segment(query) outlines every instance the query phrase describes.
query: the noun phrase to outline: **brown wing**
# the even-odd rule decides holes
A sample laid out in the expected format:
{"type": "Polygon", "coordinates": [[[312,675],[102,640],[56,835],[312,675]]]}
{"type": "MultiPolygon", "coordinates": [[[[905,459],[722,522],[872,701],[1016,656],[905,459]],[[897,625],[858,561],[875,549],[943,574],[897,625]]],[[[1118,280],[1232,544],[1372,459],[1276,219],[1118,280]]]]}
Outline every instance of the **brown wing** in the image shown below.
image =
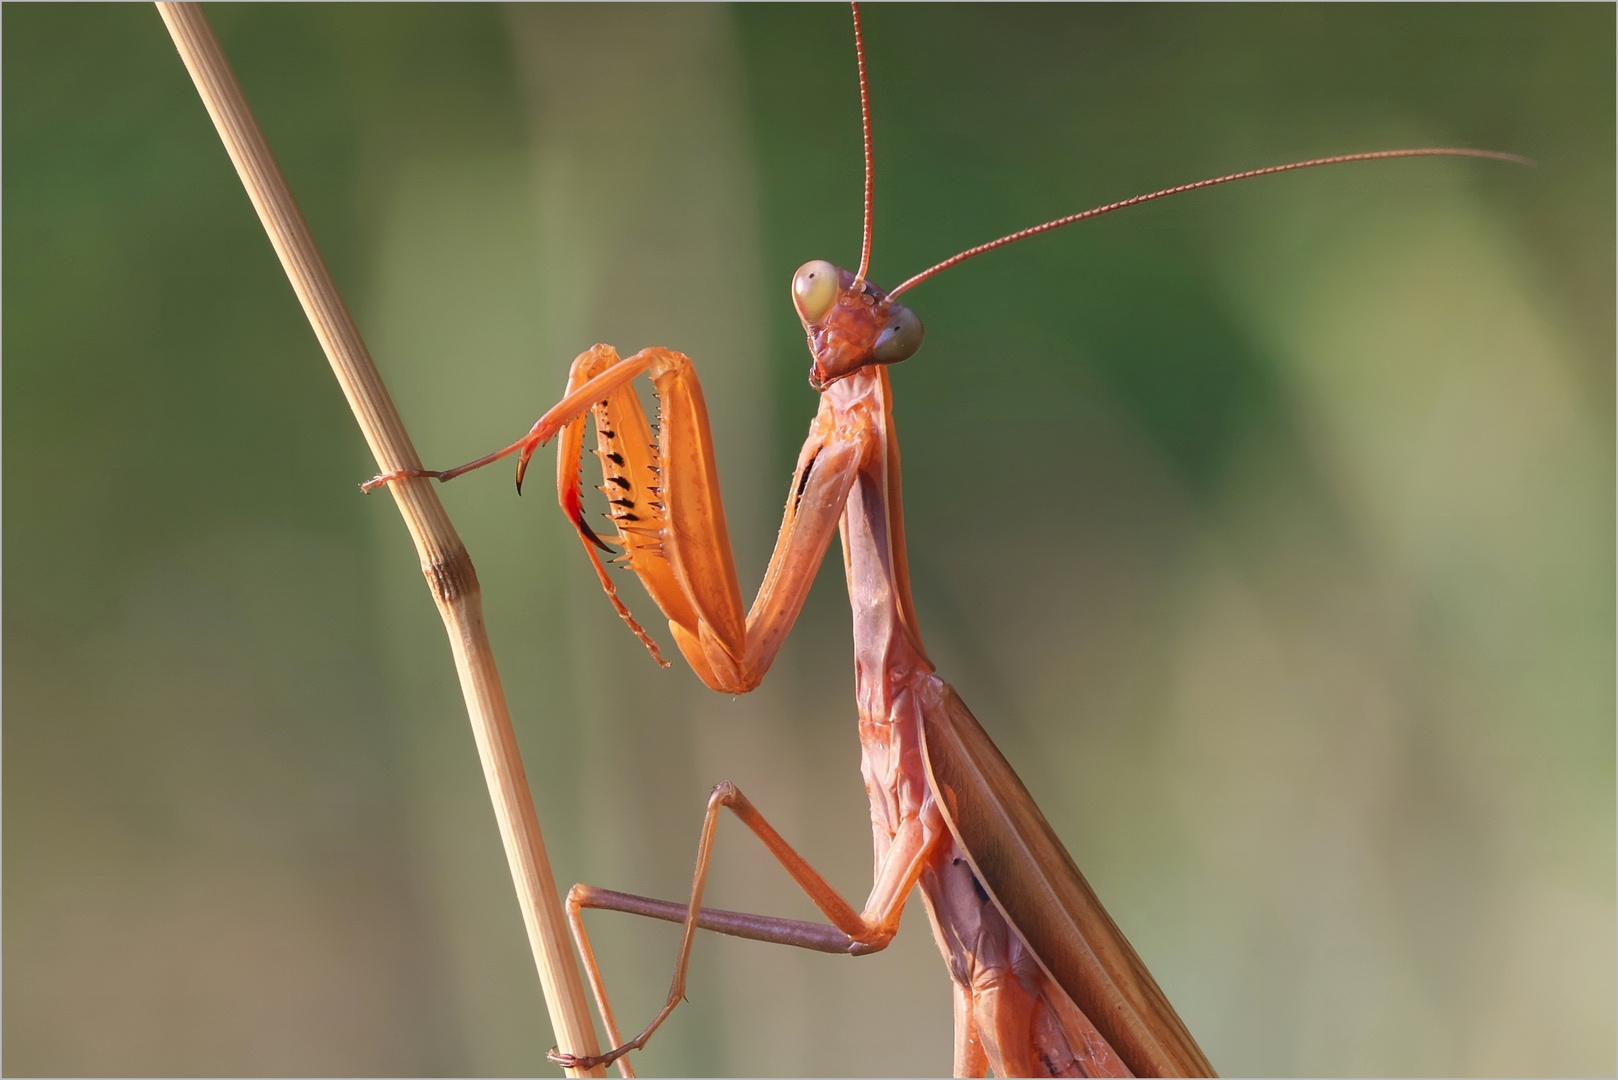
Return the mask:
{"type": "Polygon", "coordinates": [[[951,687],[929,680],[936,689],[923,700],[923,747],[929,783],[954,836],[967,853],[980,882],[1056,982],[1084,1012],[1136,1076],[1215,1076],[1215,1072],[1143,963],[1102,906],[1016,774],[951,687]]]}

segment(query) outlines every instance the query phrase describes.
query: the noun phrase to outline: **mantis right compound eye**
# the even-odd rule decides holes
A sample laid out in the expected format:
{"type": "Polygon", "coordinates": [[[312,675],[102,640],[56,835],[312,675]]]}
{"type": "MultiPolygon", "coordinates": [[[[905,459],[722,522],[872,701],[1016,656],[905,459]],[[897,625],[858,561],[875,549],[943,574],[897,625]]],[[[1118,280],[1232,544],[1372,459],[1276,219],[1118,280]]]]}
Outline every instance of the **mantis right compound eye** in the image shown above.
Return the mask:
{"type": "Polygon", "coordinates": [[[840,282],[839,270],[832,264],[822,259],[805,263],[795,274],[792,289],[794,303],[802,319],[807,323],[817,323],[829,312],[836,299],[840,282]]]}

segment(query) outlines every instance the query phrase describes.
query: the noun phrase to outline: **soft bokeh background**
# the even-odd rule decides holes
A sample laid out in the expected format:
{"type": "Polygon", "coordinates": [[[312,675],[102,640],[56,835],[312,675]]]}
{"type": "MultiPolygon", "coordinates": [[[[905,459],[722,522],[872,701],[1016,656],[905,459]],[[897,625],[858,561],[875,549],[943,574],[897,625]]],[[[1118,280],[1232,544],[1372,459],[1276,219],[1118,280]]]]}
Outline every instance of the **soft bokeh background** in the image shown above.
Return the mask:
{"type": "MultiPolygon", "coordinates": [[[[1541,165],[1412,161],[1269,179],[1134,210],[977,261],[912,293],[928,346],[895,375],[918,606],[931,652],[1011,759],[1216,1064],[1228,1074],[1610,1074],[1614,1069],[1614,12],[1610,6],[872,7],[867,17],[879,173],[874,278],[885,283],[1008,229],[1170,183],[1317,154],[1436,142],[1517,150],[1541,165]]],[[[375,468],[180,63],[150,6],[4,8],[4,1067],[8,1073],[545,1073],[550,1034],[440,625],[391,502],[355,490],[375,468]]],[[[594,341],[687,350],[706,382],[744,588],[757,584],[813,398],[786,284],[802,260],[858,260],[859,134],[851,36],[844,7],[378,7],[211,7],[213,20],[427,462],[448,466],[511,439],[558,395],[571,357],[594,341]]],[[[708,693],[687,670],[658,671],[612,613],[542,483],[519,501],[504,466],[444,490],[474,558],[558,878],[682,897],[706,791],[731,777],[854,899],[870,884],[869,833],[857,766],[846,599],[834,554],[766,687],[742,700],[708,693]]],[[[859,961],[705,938],[685,1005],[640,1060],[646,1073],[937,1074],[949,1069],[948,983],[918,908],[889,953],[859,961]]],[[[647,1016],[666,988],[675,931],[601,915],[597,941],[626,1024],[647,1016]]],[[[782,873],[730,822],[709,895],[719,905],[809,916],[782,873]]]]}

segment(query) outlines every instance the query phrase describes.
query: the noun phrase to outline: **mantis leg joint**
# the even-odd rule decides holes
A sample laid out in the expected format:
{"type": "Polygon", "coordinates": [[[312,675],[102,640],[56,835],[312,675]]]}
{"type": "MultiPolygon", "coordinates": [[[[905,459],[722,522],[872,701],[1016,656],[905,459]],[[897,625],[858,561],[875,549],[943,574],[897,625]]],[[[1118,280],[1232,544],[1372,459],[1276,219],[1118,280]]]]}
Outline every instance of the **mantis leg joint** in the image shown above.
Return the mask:
{"type": "Polygon", "coordinates": [[[723,780],[712,789],[708,803],[710,809],[717,807],[734,805],[737,801],[748,802],[731,780],[723,780]]]}

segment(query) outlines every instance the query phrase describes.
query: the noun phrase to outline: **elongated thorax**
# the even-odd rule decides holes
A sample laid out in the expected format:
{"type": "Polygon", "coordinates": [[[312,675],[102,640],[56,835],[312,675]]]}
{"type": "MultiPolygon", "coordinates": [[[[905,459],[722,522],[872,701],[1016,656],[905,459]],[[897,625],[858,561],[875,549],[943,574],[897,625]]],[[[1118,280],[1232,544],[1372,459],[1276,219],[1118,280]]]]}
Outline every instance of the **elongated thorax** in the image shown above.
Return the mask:
{"type": "Polygon", "coordinates": [[[868,436],[840,523],[854,631],[855,677],[863,776],[871,806],[875,860],[879,871],[899,830],[917,821],[926,838],[919,884],[938,945],[951,974],[956,1002],[955,1066],[958,1075],[1049,1076],[1197,1075],[1213,1071],[1129,944],[1104,910],[1013,771],[952,688],[940,679],[923,648],[910,592],[902,513],[897,437],[886,370],[862,371],[828,388],[822,407],[848,426],[863,415],[868,436]]]}

